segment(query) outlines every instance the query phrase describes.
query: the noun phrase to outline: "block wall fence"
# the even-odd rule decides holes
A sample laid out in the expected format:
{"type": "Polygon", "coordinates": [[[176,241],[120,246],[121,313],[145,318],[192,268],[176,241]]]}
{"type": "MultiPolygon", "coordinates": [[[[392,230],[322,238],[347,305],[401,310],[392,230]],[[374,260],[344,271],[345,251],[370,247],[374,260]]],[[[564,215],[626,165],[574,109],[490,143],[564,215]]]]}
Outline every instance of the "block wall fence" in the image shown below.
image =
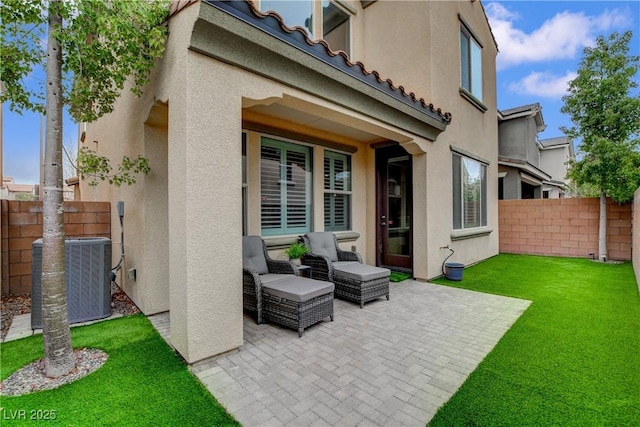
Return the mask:
{"type": "MultiPolygon", "coordinates": [[[[585,198],[577,199],[567,198],[562,199],[512,200],[499,200],[499,252],[504,253],[514,253],[562,256],[589,257],[592,253],[597,255],[598,237],[599,199],[595,198],[585,198]]],[[[2,295],[30,293],[31,281],[31,254],[33,241],[42,237],[42,202],[30,202],[7,200],[0,200],[1,282],[2,295]]],[[[608,201],[608,250],[610,259],[632,260],[640,292],[640,250],[632,251],[632,247],[640,248],[640,189],[637,189],[633,203],[621,205],[608,201]]],[[[65,202],[64,222],[66,237],[111,237],[111,207],[109,202],[75,202],[65,202]]]]}
{"type": "MultiPolygon", "coordinates": [[[[2,295],[29,294],[31,287],[31,270],[32,242],[42,237],[43,212],[43,205],[41,201],[32,201],[0,200],[1,224],[1,289],[2,295]]],[[[111,206],[109,202],[81,202],[73,201],[64,203],[64,217],[65,237],[104,237],[111,238],[111,206]]]]}
{"type": "MultiPolygon", "coordinates": [[[[598,258],[599,198],[565,198],[561,199],[499,200],[499,252],[504,253],[535,254],[539,255],[577,257],[590,257],[591,253],[598,258]]],[[[608,258],[615,260],[632,260],[632,202],[620,205],[608,199],[607,210],[608,221],[607,234],[608,258]]]]}

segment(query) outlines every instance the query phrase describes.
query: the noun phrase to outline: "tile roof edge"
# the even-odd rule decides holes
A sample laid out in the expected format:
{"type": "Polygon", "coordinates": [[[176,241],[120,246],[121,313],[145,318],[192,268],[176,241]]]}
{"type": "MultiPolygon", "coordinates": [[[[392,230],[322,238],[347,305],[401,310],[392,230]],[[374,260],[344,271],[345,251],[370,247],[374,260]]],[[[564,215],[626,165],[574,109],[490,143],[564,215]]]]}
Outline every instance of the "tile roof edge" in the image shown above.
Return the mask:
{"type": "Polygon", "coordinates": [[[201,0],[171,0],[169,6],[169,10],[165,21],[168,21],[172,17],[176,15],[188,7],[199,2],[201,0]]]}
{"type": "MultiPolygon", "coordinates": [[[[342,57],[346,65],[350,68],[358,67],[364,76],[374,75],[379,85],[387,85],[393,92],[397,92],[405,98],[410,98],[413,103],[419,104],[424,110],[428,109],[431,113],[436,114],[445,124],[449,124],[452,120],[452,116],[450,112],[443,112],[441,108],[436,108],[433,103],[427,103],[424,98],[420,98],[413,92],[408,92],[402,85],[396,86],[390,78],[384,79],[380,76],[379,72],[375,70],[369,71],[361,61],[352,62],[347,53],[341,50],[337,51],[333,51],[325,40],[321,39],[317,40],[312,40],[306,30],[302,27],[298,26],[290,27],[285,24],[283,18],[276,12],[271,10],[266,12],[262,12],[255,6],[251,0],[245,0],[242,2],[247,4],[254,15],[261,19],[265,19],[269,17],[275,18],[282,30],[289,34],[296,33],[302,35],[306,43],[311,47],[321,45],[331,58],[338,56],[342,57]]],[[[214,0],[209,0],[210,3],[226,3],[226,1],[214,0]]],[[[404,104],[411,105],[407,100],[404,104]]]]}

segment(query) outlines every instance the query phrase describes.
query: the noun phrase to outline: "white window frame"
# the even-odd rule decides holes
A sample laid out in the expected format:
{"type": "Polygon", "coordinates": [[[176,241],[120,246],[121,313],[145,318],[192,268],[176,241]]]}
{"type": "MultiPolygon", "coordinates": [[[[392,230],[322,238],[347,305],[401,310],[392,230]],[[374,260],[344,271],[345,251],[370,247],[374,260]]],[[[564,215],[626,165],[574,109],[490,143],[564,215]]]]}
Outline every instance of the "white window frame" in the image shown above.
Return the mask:
{"type": "Polygon", "coordinates": [[[464,23],[460,22],[460,85],[461,89],[465,91],[471,96],[481,103],[483,99],[483,48],[477,39],[464,23]],[[468,81],[465,81],[465,72],[468,77],[468,81]],[[466,41],[467,50],[465,53],[465,39],[466,41]]]}
{"type": "Polygon", "coordinates": [[[353,198],[352,193],[353,184],[352,179],[353,175],[352,164],[352,158],[351,154],[332,150],[325,149],[323,159],[323,174],[326,178],[327,171],[325,169],[325,161],[330,158],[329,175],[329,184],[327,187],[327,181],[323,178],[323,210],[325,213],[324,223],[325,231],[347,231],[352,229],[352,202],[353,198]],[[326,195],[335,196],[346,196],[347,203],[345,209],[345,224],[335,225],[335,218],[327,218],[326,213],[326,195]],[[335,189],[334,173],[335,159],[342,158],[348,166],[348,183],[343,190],[335,189]]]}
{"type": "Polygon", "coordinates": [[[487,226],[487,164],[476,159],[461,154],[456,152],[452,152],[452,181],[453,211],[452,224],[453,222],[453,230],[462,230],[475,229],[487,226]],[[463,165],[465,161],[473,162],[478,165],[480,169],[479,214],[478,224],[470,224],[466,222],[465,207],[467,202],[464,197],[465,191],[464,169],[463,165]]]}
{"type": "Polygon", "coordinates": [[[264,236],[287,235],[292,234],[302,234],[312,230],[313,194],[313,148],[311,145],[267,135],[261,135],[260,152],[260,219],[261,234],[264,236]],[[287,151],[301,152],[306,151],[305,167],[307,168],[305,172],[306,176],[305,183],[305,225],[296,227],[290,226],[288,222],[287,211],[287,205],[288,186],[295,183],[288,179],[288,172],[285,164],[280,163],[280,175],[278,180],[280,187],[280,204],[281,214],[280,218],[281,224],[279,228],[264,227],[263,210],[264,193],[262,176],[263,168],[263,157],[262,150],[264,146],[273,147],[279,145],[287,151]]]}
{"type": "MultiPolygon", "coordinates": [[[[350,56],[352,51],[352,16],[355,14],[347,8],[342,2],[333,0],[328,0],[328,2],[348,16],[347,22],[348,30],[348,36],[346,42],[347,44],[345,52],[350,56]]],[[[319,33],[324,40],[327,36],[324,32],[324,15],[323,15],[319,21],[318,25],[320,29],[319,33]]],[[[326,0],[320,2],[323,13],[324,13],[324,5],[326,0]]],[[[335,49],[330,45],[331,50],[344,50],[342,49],[335,49]]]]}
{"type": "MultiPolygon", "coordinates": [[[[275,8],[267,6],[263,6],[264,2],[260,0],[258,6],[261,11],[265,12],[269,10],[273,10],[278,13],[283,17],[285,25],[290,26],[299,26],[306,29],[312,38],[319,39],[325,39],[323,13],[325,1],[304,0],[311,5],[311,9],[310,16],[312,20],[310,27],[300,22],[288,22],[285,11],[275,8]]],[[[349,15],[348,24],[348,32],[347,49],[346,53],[351,57],[352,45],[352,18],[356,11],[346,2],[335,0],[327,0],[345,14],[349,15]]],[[[286,1],[280,0],[280,4],[285,5],[293,0],[286,1]]]]}
{"type": "Polygon", "coordinates": [[[248,235],[248,183],[247,164],[248,142],[248,136],[247,132],[243,131],[242,134],[242,216],[243,214],[242,221],[243,235],[248,235]]]}

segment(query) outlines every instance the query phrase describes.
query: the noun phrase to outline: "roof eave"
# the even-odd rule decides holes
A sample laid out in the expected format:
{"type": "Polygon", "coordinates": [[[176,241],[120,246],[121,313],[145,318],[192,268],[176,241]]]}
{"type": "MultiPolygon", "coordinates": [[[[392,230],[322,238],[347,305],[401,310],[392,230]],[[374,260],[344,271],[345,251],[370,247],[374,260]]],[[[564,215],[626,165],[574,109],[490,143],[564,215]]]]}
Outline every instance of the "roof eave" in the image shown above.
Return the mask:
{"type": "Polygon", "coordinates": [[[199,22],[194,29],[191,48],[205,54],[264,75],[305,91],[311,91],[306,84],[297,85],[282,75],[269,75],[268,70],[260,69],[261,64],[248,64],[251,58],[241,58],[232,51],[222,52],[221,48],[213,52],[207,48],[206,43],[216,43],[215,39],[204,41],[198,37],[195,30],[200,26],[213,26],[233,37],[235,42],[255,45],[256,49],[270,50],[270,54],[276,56],[284,61],[296,61],[296,66],[303,66],[310,74],[322,72],[328,84],[332,81],[347,87],[407,115],[433,128],[428,138],[432,139],[445,129],[451,120],[451,115],[419,98],[412,92],[408,92],[401,86],[395,86],[391,80],[383,80],[376,71],[368,71],[361,62],[352,63],[344,52],[332,52],[324,41],[311,41],[303,28],[288,28],[276,13],[263,13],[257,10],[251,2],[203,0],[203,3],[234,17],[245,23],[248,27],[240,28],[236,21],[234,27],[211,11],[205,13],[205,7],[201,7],[199,22]],[[256,30],[267,34],[272,37],[261,36],[256,30]]]}

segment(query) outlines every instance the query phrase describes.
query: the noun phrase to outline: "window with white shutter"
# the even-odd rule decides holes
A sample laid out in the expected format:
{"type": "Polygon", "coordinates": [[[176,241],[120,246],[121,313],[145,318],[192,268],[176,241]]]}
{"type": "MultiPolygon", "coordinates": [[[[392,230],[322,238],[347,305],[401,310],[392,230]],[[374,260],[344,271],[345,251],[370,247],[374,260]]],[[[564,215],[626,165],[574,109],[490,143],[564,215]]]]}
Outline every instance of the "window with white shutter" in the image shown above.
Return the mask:
{"type": "Polygon", "coordinates": [[[310,147],[263,137],[261,143],[261,227],[263,235],[293,234],[311,231],[311,187],[312,183],[311,164],[311,151],[310,147]]]}
{"type": "Polygon", "coordinates": [[[349,155],[325,150],[324,161],[324,225],[326,231],[338,231],[349,230],[351,227],[351,159],[349,155]]]}

